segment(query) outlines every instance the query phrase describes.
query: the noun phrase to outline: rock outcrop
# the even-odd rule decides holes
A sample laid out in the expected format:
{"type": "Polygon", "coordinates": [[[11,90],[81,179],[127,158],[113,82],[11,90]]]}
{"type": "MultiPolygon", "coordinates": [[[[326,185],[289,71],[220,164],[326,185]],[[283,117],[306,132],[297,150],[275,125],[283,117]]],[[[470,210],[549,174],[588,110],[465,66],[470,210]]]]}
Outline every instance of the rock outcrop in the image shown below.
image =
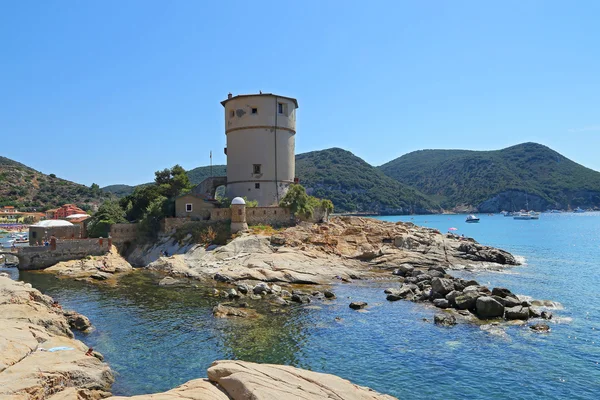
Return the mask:
{"type": "Polygon", "coordinates": [[[106,281],[111,284],[121,274],[131,272],[133,268],[118,252],[115,246],[112,246],[109,252],[102,256],[89,256],[82,259],[60,262],[50,267],[43,270],[44,272],[53,273],[60,277],[66,277],[86,280],[90,282],[94,282],[106,281]]]}
{"type": "MultiPolygon", "coordinates": [[[[159,257],[147,267],[174,275],[200,279],[206,278],[231,283],[242,280],[254,280],[272,282],[320,284],[328,283],[334,278],[345,280],[374,276],[374,270],[390,269],[398,276],[409,275],[414,267],[432,267],[431,277],[441,277],[441,273],[434,269],[439,267],[454,268],[464,268],[487,265],[492,265],[497,268],[503,265],[516,265],[517,261],[510,253],[490,247],[481,245],[472,239],[460,238],[453,235],[445,235],[434,229],[419,227],[411,223],[392,223],[369,218],[351,217],[333,217],[328,223],[316,224],[303,223],[280,232],[270,237],[250,234],[241,235],[226,245],[208,251],[202,246],[184,246],[186,252],[168,257],[159,257]]],[[[178,253],[176,248],[171,254],[178,253]]]]}
{"type": "Polygon", "coordinates": [[[63,312],[51,298],[40,293],[28,284],[13,281],[6,277],[0,276],[0,398],[9,400],[26,399],[98,399],[106,396],[114,379],[108,366],[95,357],[86,355],[88,347],[80,341],[73,339],[73,334],[69,328],[69,322],[63,312]]]}
{"type": "Polygon", "coordinates": [[[289,366],[265,364],[259,364],[241,361],[215,361],[207,371],[208,379],[197,379],[164,393],[129,397],[112,397],[111,400],[123,400],[127,399],[144,400],[175,399],[238,400],[265,400],[269,399],[290,400],[302,399],[307,400],[327,399],[346,400],[394,400],[394,397],[376,392],[371,389],[353,384],[349,381],[333,375],[304,370],[289,366]]]}

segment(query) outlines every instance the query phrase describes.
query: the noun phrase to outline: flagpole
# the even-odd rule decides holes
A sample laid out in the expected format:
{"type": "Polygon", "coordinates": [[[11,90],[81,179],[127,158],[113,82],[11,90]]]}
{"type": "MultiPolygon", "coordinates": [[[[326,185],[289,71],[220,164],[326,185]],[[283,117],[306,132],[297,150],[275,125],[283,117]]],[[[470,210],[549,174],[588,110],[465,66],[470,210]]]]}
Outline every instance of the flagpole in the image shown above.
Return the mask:
{"type": "Polygon", "coordinates": [[[210,176],[213,177],[212,164],[212,149],[210,152],[210,176]]]}

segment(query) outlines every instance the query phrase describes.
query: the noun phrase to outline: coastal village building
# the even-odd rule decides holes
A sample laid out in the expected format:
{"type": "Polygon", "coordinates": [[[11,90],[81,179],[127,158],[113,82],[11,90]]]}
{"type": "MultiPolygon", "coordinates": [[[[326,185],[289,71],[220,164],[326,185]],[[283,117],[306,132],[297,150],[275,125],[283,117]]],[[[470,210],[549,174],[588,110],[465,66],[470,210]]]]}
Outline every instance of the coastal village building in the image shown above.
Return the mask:
{"type": "Polygon", "coordinates": [[[193,220],[209,220],[211,213],[211,209],[215,208],[215,201],[206,198],[206,196],[192,192],[178,197],[176,200],[176,218],[189,218],[193,220]]]}
{"type": "Polygon", "coordinates": [[[54,210],[53,211],[53,219],[64,219],[68,217],[69,216],[76,214],[81,214],[88,215],[85,211],[73,204],[66,204],[54,210]]]}
{"type": "Polygon", "coordinates": [[[81,229],[80,225],[75,225],[70,222],[63,220],[45,220],[29,226],[29,244],[33,246],[48,240],[53,236],[59,239],[73,239],[80,238],[81,233],[81,229]]]}

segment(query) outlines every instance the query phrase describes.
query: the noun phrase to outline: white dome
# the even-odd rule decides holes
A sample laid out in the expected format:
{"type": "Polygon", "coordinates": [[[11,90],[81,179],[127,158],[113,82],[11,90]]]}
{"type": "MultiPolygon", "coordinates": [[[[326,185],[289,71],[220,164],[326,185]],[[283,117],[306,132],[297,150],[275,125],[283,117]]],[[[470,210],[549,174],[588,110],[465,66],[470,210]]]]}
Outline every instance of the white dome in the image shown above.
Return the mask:
{"type": "Polygon", "coordinates": [[[63,220],[46,220],[38,222],[38,223],[30,226],[35,227],[60,227],[73,226],[73,224],[67,221],[63,220]]]}
{"type": "Polygon", "coordinates": [[[244,205],[246,204],[243,198],[241,197],[236,197],[232,200],[231,204],[234,205],[244,205]]]}

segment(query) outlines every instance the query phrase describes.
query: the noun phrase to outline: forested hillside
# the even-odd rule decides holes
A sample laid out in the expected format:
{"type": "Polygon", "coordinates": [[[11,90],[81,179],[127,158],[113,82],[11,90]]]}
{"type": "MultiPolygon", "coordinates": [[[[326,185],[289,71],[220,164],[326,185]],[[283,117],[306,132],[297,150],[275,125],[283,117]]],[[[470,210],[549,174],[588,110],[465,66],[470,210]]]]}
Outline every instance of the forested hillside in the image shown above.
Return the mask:
{"type": "Polygon", "coordinates": [[[527,203],[533,209],[588,207],[600,206],[600,173],[580,165],[570,160],[546,146],[534,143],[526,143],[495,151],[439,150],[425,150],[413,152],[402,156],[379,167],[386,175],[402,183],[414,187],[438,201],[446,210],[459,206],[473,206],[484,212],[494,212],[504,209],[508,210],[525,208],[527,203]]]}
{"type": "Polygon", "coordinates": [[[0,206],[7,205],[12,205],[22,209],[30,209],[43,210],[56,207],[68,203],[73,203],[86,210],[92,209],[110,196],[104,192],[96,185],[89,187],[65,180],[57,177],[53,174],[46,175],[25,165],[7,158],[0,156],[0,206]]]}
{"type": "Polygon", "coordinates": [[[417,191],[386,176],[376,168],[372,166],[350,152],[339,148],[334,148],[300,154],[296,156],[296,175],[309,194],[317,197],[330,199],[334,204],[336,212],[378,212],[384,214],[425,213],[433,211],[439,211],[439,207],[425,196],[417,191]]]}

